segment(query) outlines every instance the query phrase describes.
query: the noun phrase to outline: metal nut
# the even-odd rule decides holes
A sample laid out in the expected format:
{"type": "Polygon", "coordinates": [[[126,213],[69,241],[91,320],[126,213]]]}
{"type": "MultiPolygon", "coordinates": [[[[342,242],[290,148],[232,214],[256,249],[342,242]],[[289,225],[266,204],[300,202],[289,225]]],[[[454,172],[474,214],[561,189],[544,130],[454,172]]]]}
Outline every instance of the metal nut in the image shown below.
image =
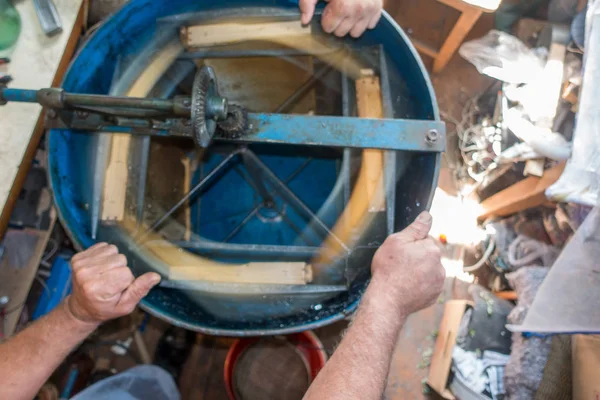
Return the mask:
{"type": "Polygon", "coordinates": [[[433,144],[439,140],[440,136],[439,132],[435,129],[432,129],[427,132],[425,139],[428,144],[433,144]]]}

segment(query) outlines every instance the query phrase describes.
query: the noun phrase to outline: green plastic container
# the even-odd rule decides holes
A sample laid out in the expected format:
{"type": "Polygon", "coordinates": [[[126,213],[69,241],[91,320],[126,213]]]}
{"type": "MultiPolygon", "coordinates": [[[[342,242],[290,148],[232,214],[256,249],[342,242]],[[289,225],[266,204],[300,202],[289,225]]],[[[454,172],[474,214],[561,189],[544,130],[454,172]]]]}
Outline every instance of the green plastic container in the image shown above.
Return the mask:
{"type": "Polygon", "coordinates": [[[8,0],[0,0],[0,50],[4,50],[13,46],[16,42],[19,36],[21,29],[21,20],[19,15],[12,3],[8,0]]]}

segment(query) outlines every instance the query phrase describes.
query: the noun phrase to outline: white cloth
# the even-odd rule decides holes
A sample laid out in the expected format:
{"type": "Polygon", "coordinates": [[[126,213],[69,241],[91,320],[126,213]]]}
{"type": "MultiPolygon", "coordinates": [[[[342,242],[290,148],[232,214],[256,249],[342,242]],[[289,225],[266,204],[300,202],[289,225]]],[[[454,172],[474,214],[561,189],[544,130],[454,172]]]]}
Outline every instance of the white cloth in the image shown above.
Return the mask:
{"type": "Polygon", "coordinates": [[[504,395],[505,391],[503,382],[504,378],[504,368],[510,356],[491,351],[484,351],[480,358],[475,352],[470,352],[463,349],[459,346],[455,346],[453,351],[452,362],[452,370],[454,373],[454,378],[462,382],[465,386],[470,388],[473,392],[480,393],[486,392],[492,395],[492,399],[496,400],[504,395]]]}

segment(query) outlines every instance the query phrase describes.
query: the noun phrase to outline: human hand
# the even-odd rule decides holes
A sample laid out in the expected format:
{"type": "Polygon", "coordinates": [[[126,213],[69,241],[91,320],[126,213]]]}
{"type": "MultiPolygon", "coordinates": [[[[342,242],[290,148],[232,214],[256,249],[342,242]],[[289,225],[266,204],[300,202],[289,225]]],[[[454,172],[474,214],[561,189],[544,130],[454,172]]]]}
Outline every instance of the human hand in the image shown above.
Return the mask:
{"type": "MultiPolygon", "coordinates": [[[[339,37],[346,36],[349,32],[352,37],[357,38],[361,36],[367,28],[372,30],[376,26],[381,16],[383,5],[383,0],[327,0],[329,4],[325,8],[322,17],[322,26],[324,31],[328,33],[332,33],[339,37]]],[[[308,24],[313,17],[316,5],[319,0],[299,0],[299,4],[302,15],[301,20],[303,24],[308,24]]]]}
{"type": "Polygon", "coordinates": [[[105,243],[99,243],[73,256],[71,262],[73,277],[73,292],[67,299],[67,308],[76,319],[84,322],[98,324],[131,313],[142,298],[146,296],[152,287],[160,282],[160,275],[153,272],[146,273],[136,279],[127,265],[127,260],[125,256],[120,254],[116,246],[105,243]]]}
{"type": "Polygon", "coordinates": [[[372,263],[372,281],[377,281],[406,315],[413,313],[434,303],[442,291],[445,278],[445,271],[441,263],[440,250],[432,238],[428,237],[432,222],[432,216],[426,211],[421,213],[413,223],[401,232],[389,236],[375,254],[372,263]]]}

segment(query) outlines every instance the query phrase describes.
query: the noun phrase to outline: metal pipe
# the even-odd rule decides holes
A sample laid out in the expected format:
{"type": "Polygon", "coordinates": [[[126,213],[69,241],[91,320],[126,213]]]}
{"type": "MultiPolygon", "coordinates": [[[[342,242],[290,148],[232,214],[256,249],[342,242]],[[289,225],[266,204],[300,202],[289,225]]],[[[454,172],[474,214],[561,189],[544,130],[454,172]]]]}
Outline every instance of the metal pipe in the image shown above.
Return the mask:
{"type": "MultiPolygon", "coordinates": [[[[395,227],[395,205],[396,201],[397,163],[398,152],[392,150],[388,150],[384,152],[384,181],[386,204],[386,212],[387,234],[390,235],[394,233],[395,227]]],[[[388,73],[387,61],[383,45],[379,45],[379,61],[381,89],[383,112],[384,117],[389,119],[394,118],[394,114],[391,91],[388,73]]]]}
{"type": "Polygon", "coordinates": [[[216,49],[212,48],[200,49],[195,49],[192,51],[185,52],[180,55],[178,59],[198,59],[221,58],[234,58],[257,57],[271,57],[280,58],[289,57],[316,56],[330,54],[339,51],[339,48],[333,47],[326,50],[317,50],[309,52],[307,51],[291,48],[271,49],[216,49]]]}
{"type": "Polygon", "coordinates": [[[251,254],[283,254],[287,256],[304,256],[311,257],[317,254],[320,249],[319,247],[303,246],[268,245],[248,244],[220,243],[206,240],[172,241],[167,242],[160,240],[156,241],[150,241],[145,244],[148,247],[162,247],[175,245],[184,248],[197,250],[201,252],[213,252],[217,251],[229,254],[240,254],[244,255],[251,254]]]}
{"type": "Polygon", "coordinates": [[[259,206],[255,207],[244,219],[244,220],[233,229],[223,241],[225,243],[227,242],[239,232],[252,218],[258,212],[260,205],[259,203],[259,206]]]}
{"type": "MultiPolygon", "coordinates": [[[[295,20],[300,19],[300,12],[298,8],[270,7],[235,7],[231,8],[224,8],[213,10],[176,14],[157,19],[157,23],[164,24],[175,24],[180,25],[183,23],[188,24],[212,22],[212,23],[241,18],[245,20],[254,19],[266,20],[272,22],[278,21],[295,20]]],[[[315,16],[322,15],[322,9],[315,9],[315,16]]]]}
{"type": "MultiPolygon", "coordinates": [[[[348,287],[341,285],[291,285],[269,284],[243,284],[245,289],[256,288],[258,293],[265,295],[286,294],[288,295],[299,294],[338,293],[347,291],[348,287]]],[[[215,291],[219,287],[227,287],[230,291],[232,286],[239,286],[240,284],[219,283],[198,281],[182,280],[164,280],[159,283],[159,287],[167,289],[174,289],[194,291],[215,291]]]]}
{"type": "Polygon", "coordinates": [[[78,106],[118,107],[131,108],[138,108],[167,112],[172,112],[174,108],[174,100],[151,98],[153,99],[145,98],[125,97],[87,94],[63,93],[64,98],[63,99],[65,105],[78,106]]]}

